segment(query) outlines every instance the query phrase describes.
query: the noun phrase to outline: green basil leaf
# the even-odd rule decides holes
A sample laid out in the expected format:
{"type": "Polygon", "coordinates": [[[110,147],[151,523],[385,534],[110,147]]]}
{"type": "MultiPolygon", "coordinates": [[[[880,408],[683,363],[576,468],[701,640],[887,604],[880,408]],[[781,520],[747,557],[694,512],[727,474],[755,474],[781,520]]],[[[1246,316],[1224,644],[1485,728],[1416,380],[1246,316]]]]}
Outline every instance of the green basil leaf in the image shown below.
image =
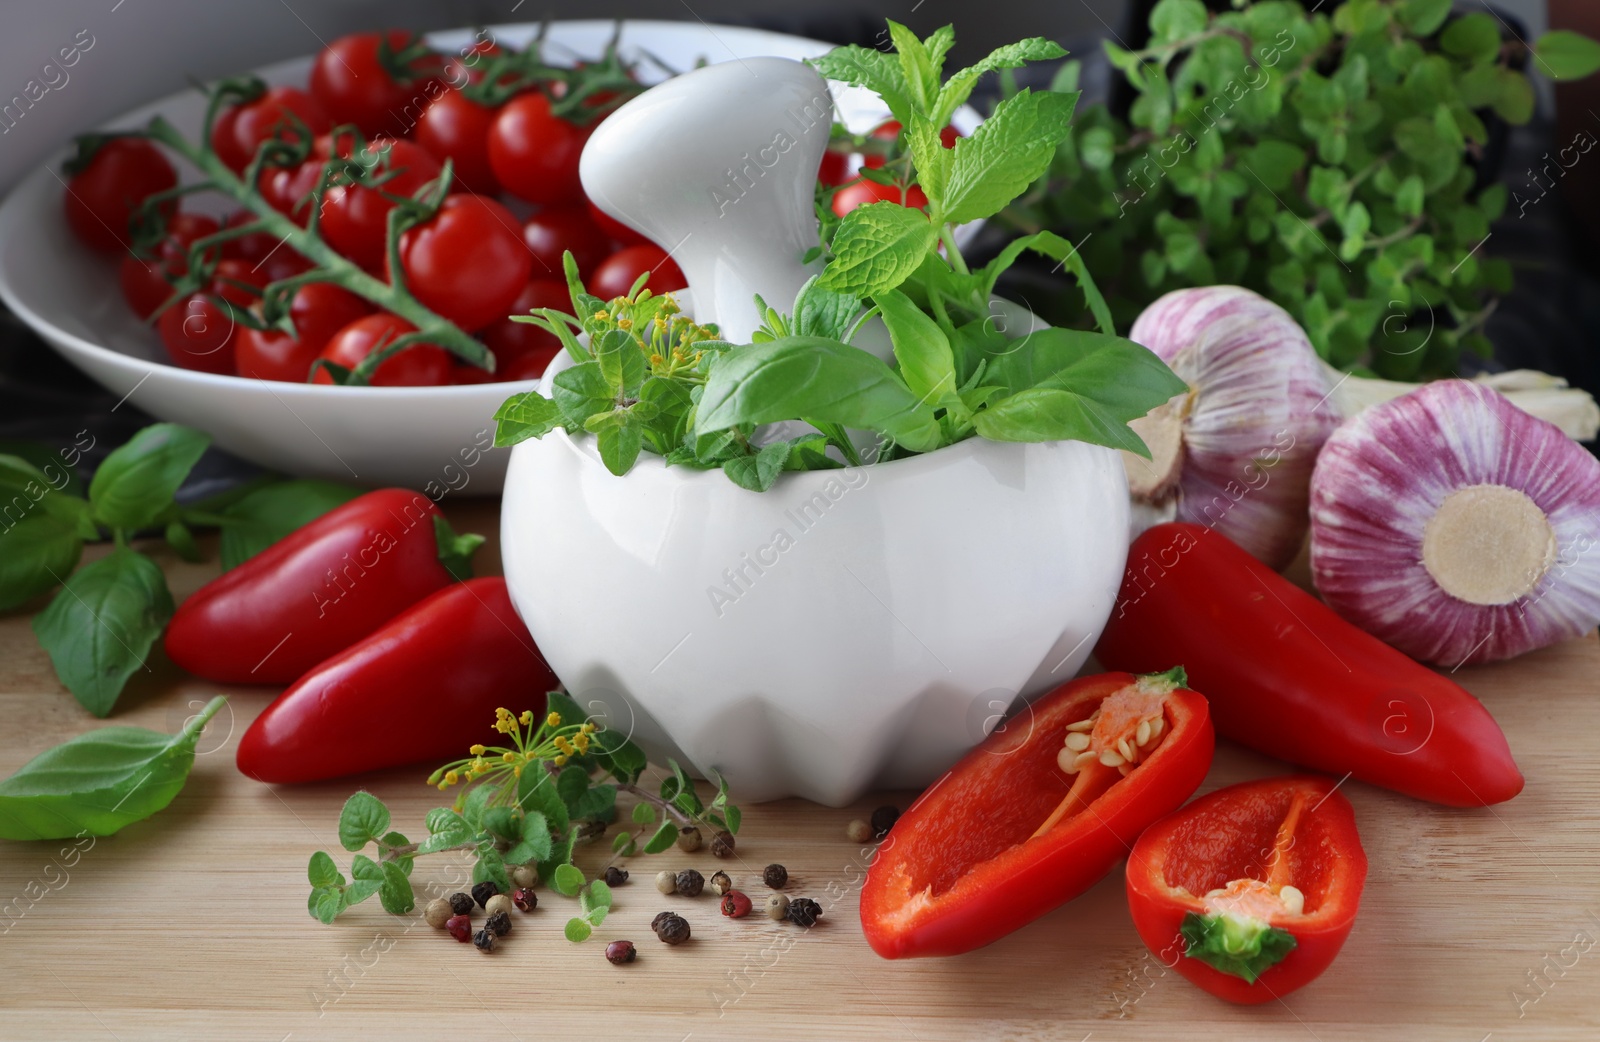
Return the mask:
{"type": "Polygon", "coordinates": [[[357,791],[348,798],[342,809],[338,824],[340,843],[347,851],[359,851],[369,843],[377,840],[388,831],[390,823],[390,811],[377,797],[366,791],[357,791]]]}
{"type": "Polygon", "coordinates": [[[129,677],[144,664],[147,655],[173,613],[174,604],[160,568],[148,558],[127,548],[119,548],[74,573],[47,607],[33,619],[32,627],[41,645],[48,652],[59,678],[88,710],[101,718],[109,714],[129,677]]]}
{"type": "Polygon", "coordinates": [[[790,445],[786,440],[768,444],[754,454],[730,459],[723,463],[723,472],[737,485],[751,491],[764,492],[770,489],[784,469],[790,450],[790,445]]]}
{"type": "Polygon", "coordinates": [[[1555,30],[1540,37],[1533,47],[1534,55],[1540,67],[1553,78],[1559,80],[1581,79],[1600,71],[1600,42],[1569,30],[1555,30]]]}
{"type": "MultiPolygon", "coordinates": [[[[972,135],[956,142],[947,184],[943,212],[936,218],[957,224],[993,216],[1019,196],[1047,170],[1059,144],[1068,136],[1078,95],[1025,90],[997,105],[992,115],[972,135]]],[[[839,252],[836,238],[835,255],[839,252]]]]}
{"type": "Polygon", "coordinates": [[[743,348],[721,360],[711,373],[700,400],[695,429],[703,434],[738,426],[807,418],[883,432],[915,451],[927,451],[938,446],[940,438],[932,407],[920,402],[898,375],[871,353],[836,341],[807,337],[792,337],[743,348]]]}
{"type": "Polygon", "coordinates": [[[834,235],[832,246],[834,257],[819,280],[823,288],[864,299],[898,287],[915,272],[938,239],[938,229],[923,212],[891,201],[882,201],[855,208],[843,219],[834,235]]]}
{"type": "Polygon", "coordinates": [[[10,610],[59,585],[71,575],[81,556],[83,544],[77,532],[54,517],[42,513],[25,519],[8,528],[0,529],[0,611],[10,610]]]}
{"type": "Polygon", "coordinates": [[[1008,442],[1039,442],[1063,440],[1078,440],[1124,450],[1149,458],[1149,451],[1143,442],[1127,425],[1091,399],[1068,390],[1035,387],[1006,397],[975,413],[973,423],[978,434],[990,440],[1008,442]]]}
{"type": "MultiPolygon", "coordinates": [[[[72,447],[54,451],[38,442],[18,439],[0,439],[0,455],[15,457],[22,460],[44,475],[50,487],[70,497],[82,500],[86,494],[86,488],[74,465],[81,458],[83,449],[94,447],[94,439],[91,435],[87,446],[76,440],[72,447]]],[[[79,431],[79,437],[87,435],[88,431],[79,431]]]]}
{"type": "Polygon", "coordinates": [[[900,291],[890,291],[873,297],[890,335],[901,376],[912,393],[918,396],[922,402],[935,408],[945,405],[955,394],[957,386],[953,352],[949,340],[936,322],[900,291]]]}
{"type": "Polygon", "coordinates": [[[164,538],[182,560],[192,563],[198,563],[203,559],[192,532],[182,521],[174,520],[167,524],[164,533],[164,538]]]}
{"type": "Polygon", "coordinates": [[[551,431],[563,426],[562,410],[556,402],[541,395],[536,391],[528,391],[514,395],[506,400],[495,413],[496,429],[494,444],[498,446],[510,446],[531,438],[540,438],[551,431]]]}
{"type": "Polygon", "coordinates": [[[821,434],[808,434],[793,439],[790,443],[790,450],[784,464],[784,469],[792,471],[806,471],[840,469],[845,465],[830,457],[826,453],[830,443],[827,437],[821,434]]]}
{"type": "Polygon", "coordinates": [[[156,522],[172,505],[174,495],[210,443],[209,437],[194,429],[171,423],[160,423],[142,429],[124,445],[113,451],[101,464],[90,483],[89,499],[95,518],[108,526],[130,530],[146,527],[156,522]]]}
{"type": "Polygon", "coordinates": [[[165,808],[182,788],[192,767],[200,732],[226,700],[215,697],[174,736],[140,728],[113,726],[83,734],[38,755],[0,784],[0,838],[17,840],[60,839],[85,835],[110,835],[165,808]]]}
{"type": "Polygon", "coordinates": [[[1474,62],[1491,60],[1499,51],[1501,44],[1500,26],[1493,16],[1482,12],[1473,12],[1455,19],[1446,26],[1439,39],[1441,48],[1448,54],[1474,62]]]}
{"type": "Polygon", "coordinates": [[[362,494],[361,490],[337,483],[314,480],[293,480],[275,483],[253,491],[227,506],[220,515],[228,520],[221,526],[220,553],[223,570],[232,569],[302,527],[362,494]]]}
{"type": "Polygon", "coordinates": [[[1151,351],[1126,339],[1087,331],[1053,328],[1031,332],[1017,342],[1017,350],[991,358],[986,378],[1000,381],[1017,393],[1033,387],[1062,388],[1093,399],[1117,419],[1124,422],[1141,417],[1188,387],[1151,351]]]}
{"type": "Polygon", "coordinates": [[[387,912],[397,915],[409,913],[415,907],[415,899],[413,889],[405,871],[400,865],[392,861],[385,861],[381,863],[382,878],[378,893],[382,906],[387,912]]]}
{"type": "Polygon", "coordinates": [[[795,299],[793,321],[793,334],[801,336],[814,336],[843,341],[862,309],[860,300],[855,296],[830,290],[820,284],[821,277],[813,275],[801,288],[795,299]]]}
{"type": "Polygon", "coordinates": [[[88,503],[65,489],[71,486],[71,472],[50,462],[42,469],[29,460],[16,455],[0,454],[0,533],[26,519],[37,511],[80,533],[83,538],[94,538],[97,534],[92,522],[88,503]]]}

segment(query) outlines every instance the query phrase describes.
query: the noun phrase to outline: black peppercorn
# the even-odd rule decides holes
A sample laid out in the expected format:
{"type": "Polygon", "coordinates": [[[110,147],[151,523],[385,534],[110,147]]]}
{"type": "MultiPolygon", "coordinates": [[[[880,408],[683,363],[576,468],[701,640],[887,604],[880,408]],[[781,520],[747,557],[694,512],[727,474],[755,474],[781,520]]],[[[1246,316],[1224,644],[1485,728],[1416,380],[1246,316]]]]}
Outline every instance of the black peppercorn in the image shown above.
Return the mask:
{"type": "Polygon", "coordinates": [[[614,866],[610,866],[605,869],[603,877],[604,881],[608,887],[614,887],[625,883],[629,877],[629,873],[624,869],[614,866]]]}
{"type": "Polygon", "coordinates": [[[783,865],[774,863],[767,866],[763,874],[763,881],[770,889],[782,889],[788,883],[788,874],[786,869],[783,865]]]}
{"type": "Polygon", "coordinates": [[[689,897],[696,897],[702,892],[704,885],[704,878],[700,872],[692,868],[679,871],[675,878],[676,889],[678,893],[689,897]]]}
{"type": "Polygon", "coordinates": [[[678,915],[674,912],[669,910],[658,913],[651,922],[651,930],[659,935],[661,924],[667,919],[678,915]]]}
{"type": "Polygon", "coordinates": [[[483,952],[491,952],[495,946],[496,934],[486,927],[479,930],[474,934],[473,941],[476,947],[483,952]]]}
{"type": "Polygon", "coordinates": [[[512,922],[508,912],[500,911],[488,917],[484,927],[497,936],[503,936],[512,930],[512,922]]]}
{"type": "Polygon", "coordinates": [[[471,895],[478,905],[486,907],[489,899],[500,892],[498,886],[495,882],[487,880],[476,884],[472,888],[471,895]]]}
{"type": "Polygon", "coordinates": [[[519,888],[513,891],[512,898],[513,903],[521,912],[532,912],[537,906],[538,901],[536,892],[530,888],[519,888]]]}
{"type": "Polygon", "coordinates": [[[671,914],[661,920],[656,931],[658,938],[665,943],[672,946],[681,944],[689,939],[691,931],[689,923],[683,918],[675,914],[671,914]]]}
{"type": "Polygon", "coordinates": [[[876,838],[881,839],[886,836],[897,822],[900,812],[897,807],[890,805],[885,805],[874,810],[871,815],[870,824],[873,833],[876,838]]]}
{"type": "Polygon", "coordinates": [[[470,895],[462,892],[457,892],[450,895],[448,899],[451,908],[455,915],[468,915],[473,911],[474,901],[470,895]]]}
{"type": "Polygon", "coordinates": [[[787,914],[790,921],[802,927],[812,927],[822,916],[822,910],[819,904],[810,898],[794,898],[790,903],[787,914]]]}
{"type": "Polygon", "coordinates": [[[621,965],[633,962],[637,954],[635,947],[630,941],[620,940],[608,943],[605,950],[605,958],[614,965],[621,965]]]}
{"type": "Polygon", "coordinates": [[[712,854],[719,858],[726,859],[734,856],[735,844],[734,836],[729,832],[725,830],[717,833],[713,838],[710,846],[712,854]]]}

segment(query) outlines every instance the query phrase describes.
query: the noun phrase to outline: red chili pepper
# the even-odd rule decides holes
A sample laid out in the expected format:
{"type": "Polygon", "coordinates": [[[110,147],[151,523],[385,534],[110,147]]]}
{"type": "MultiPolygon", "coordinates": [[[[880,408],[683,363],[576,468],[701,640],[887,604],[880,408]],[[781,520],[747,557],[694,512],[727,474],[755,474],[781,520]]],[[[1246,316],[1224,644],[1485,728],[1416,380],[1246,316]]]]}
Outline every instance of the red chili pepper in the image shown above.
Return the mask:
{"type": "Polygon", "coordinates": [[[497,707],[514,706],[543,715],[544,695],[558,683],[511,604],[504,579],[496,577],[457,582],[414,605],[369,636],[312,670],[271,703],[250,726],[238,747],[237,762],[242,774],[270,784],[307,782],[422,761],[459,757],[471,744],[496,739],[491,724],[497,707]]]}
{"type": "Polygon", "coordinates": [[[1127,892],[1135,927],[1152,953],[1198,986],[1233,1003],[1254,1004],[1285,995],[1319,977],[1337,955],[1353,925],[1368,867],[1351,806],[1331,779],[1303,776],[1244,782],[1206,795],[1146,829],[1135,845],[1127,866],[1127,892]]]}
{"type": "Polygon", "coordinates": [[[483,539],[477,535],[455,536],[429,498],[405,489],[384,489],[362,495],[316,519],[201,588],[177,609],[166,632],[165,651],[176,664],[197,676],[223,683],[285,684],[369,634],[411,604],[471,572],[467,560],[483,539]]]}
{"type": "Polygon", "coordinates": [[[1123,857],[1144,827],[1183,803],[1202,782],[1212,759],[1214,740],[1205,698],[1186,688],[1181,668],[1147,678],[1121,673],[1087,677],[1062,685],[988,737],[929,789],[898,819],[867,873],[860,904],[864,934],[875,951],[886,958],[958,954],[993,942],[1090,888],[1123,857]]]}
{"type": "Polygon", "coordinates": [[[1208,697],[1218,733],[1254,749],[1306,767],[1359,779],[1422,799],[1453,806],[1482,806],[1509,800],[1524,786],[1503,734],[1486,708],[1465,690],[1341,619],[1320,601],[1275,573],[1222,535],[1196,524],[1173,523],[1155,526],[1135,540],[1118,602],[1095,653],[1110,668],[1149,670],[1180,662],[1208,697]]]}

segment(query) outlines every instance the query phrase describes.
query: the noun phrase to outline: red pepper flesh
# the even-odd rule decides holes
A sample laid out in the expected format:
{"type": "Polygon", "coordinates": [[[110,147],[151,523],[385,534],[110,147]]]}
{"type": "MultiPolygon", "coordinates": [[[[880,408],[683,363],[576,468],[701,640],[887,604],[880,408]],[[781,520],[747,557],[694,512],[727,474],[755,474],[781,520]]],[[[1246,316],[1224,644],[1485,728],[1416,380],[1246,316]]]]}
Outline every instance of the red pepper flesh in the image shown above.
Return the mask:
{"type": "Polygon", "coordinates": [[[1326,970],[1345,942],[1355,918],[1368,867],[1351,808],[1332,778],[1302,776],[1245,782],[1205,795],[1151,826],[1139,837],[1127,865],[1127,892],[1134,924],[1144,943],[1165,964],[1210,993],[1235,1003],[1254,1004],[1281,997],[1307,984],[1326,970]],[[1215,968],[1237,962],[1235,954],[1197,943],[1199,920],[1213,919],[1221,908],[1242,916],[1218,927],[1247,934],[1251,926],[1271,928],[1289,950],[1262,971],[1215,968]],[[1216,896],[1231,884],[1246,897],[1216,896]],[[1294,887],[1296,900],[1285,902],[1285,887],[1294,887]]]}
{"type": "Polygon", "coordinates": [[[168,626],[164,647],[172,661],[190,673],[221,683],[288,684],[322,661],[368,635],[410,605],[458,578],[441,558],[470,552],[481,538],[451,534],[435,504],[417,492],[394,488],[366,493],[319,517],[201,588],[180,605],[168,626]]]}
{"type": "Polygon", "coordinates": [[[1197,524],[1171,523],[1150,528],[1133,543],[1119,601],[1095,651],[1100,662],[1111,668],[1149,672],[1182,662],[1193,683],[1207,694],[1218,734],[1300,766],[1358,779],[1414,797],[1450,806],[1482,806],[1503,802],[1520,793],[1524,783],[1502,731],[1487,709],[1467,691],[1340,618],[1326,605],[1268,568],[1222,535],[1197,524]]]}
{"type": "Polygon", "coordinates": [[[242,738],[237,754],[238,768],[247,776],[271,784],[309,782],[422,761],[458,758],[474,743],[496,741],[492,725],[497,707],[544,714],[545,694],[558,684],[512,605],[503,578],[471,579],[451,585],[409,608],[371,635],[318,666],[283,693],[260,714],[242,738]]]}
{"type": "Polygon", "coordinates": [[[1159,708],[1165,731],[1125,776],[1099,762],[1088,763],[1076,776],[1065,772],[1059,762],[1068,725],[1088,720],[1113,696],[1139,683],[1140,678],[1122,673],[1086,677],[1065,684],[1038,700],[970,752],[900,816],[867,872],[860,903],[863,930],[874,951],[887,958],[959,954],[991,943],[1089,889],[1116,865],[1145,826],[1180,805],[1201,783],[1213,758],[1214,738],[1204,697],[1183,687],[1170,688],[1159,708]]]}

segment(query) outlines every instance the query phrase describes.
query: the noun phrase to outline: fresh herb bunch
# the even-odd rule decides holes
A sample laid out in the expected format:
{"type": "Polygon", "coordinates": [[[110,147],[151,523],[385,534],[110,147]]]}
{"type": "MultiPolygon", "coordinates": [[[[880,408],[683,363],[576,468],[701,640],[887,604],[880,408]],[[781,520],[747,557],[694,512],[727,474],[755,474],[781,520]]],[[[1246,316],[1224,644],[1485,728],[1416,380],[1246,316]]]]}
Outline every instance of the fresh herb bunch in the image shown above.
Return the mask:
{"type": "MultiPolygon", "coordinates": [[[[310,859],[308,909],[313,916],[328,924],[343,910],[376,894],[387,911],[402,915],[415,905],[410,878],[417,856],[456,850],[474,853],[473,882],[493,881],[504,893],[512,888],[507,866],[535,865],[540,879],[557,892],[580,900],[580,914],[567,924],[567,937],[581,942],[602,922],[611,903],[610,889],[600,880],[589,882],[572,860],[579,841],[599,836],[616,817],[616,797],[623,792],[639,800],[631,815],[634,824],[653,825],[659,809],[664,819],[641,849],[655,854],[672,847],[681,826],[738,832],[741,821],[740,809],[729,803],[726,782],[718,778],[718,791],[708,806],[699,798],[684,768],[668,760],[668,775],[654,794],[638,784],[648,764],[642,751],[624,736],[593,723],[565,692],[548,693],[546,716],[497,710],[496,730],[510,738],[508,746],[473,746],[469,756],[440,767],[427,780],[441,790],[461,787],[452,806],[432,809],[424,819],[430,837],[418,843],[391,829],[391,811],[371,793],[357,792],[346,802],[339,819],[340,844],[355,854],[347,881],[327,852],[318,850],[310,859]],[[359,852],[375,844],[375,858],[359,852]]],[[[641,848],[632,830],[620,832],[612,842],[613,853],[628,857],[641,848]]]]}
{"type": "Polygon", "coordinates": [[[552,400],[532,391],[514,396],[498,412],[497,444],[511,444],[556,430],[596,432],[608,469],[625,474],[646,446],[670,464],[721,469],[741,487],[766,491],[784,470],[815,470],[863,462],[847,430],[872,431],[879,461],[936,450],[974,436],[1014,443],[1076,439],[1149,455],[1127,424],[1185,388],[1154,354],[1114,334],[1111,315],[1073,245],[1047,230],[1019,238],[984,268],[969,269],[952,235],[955,225],[995,216],[1043,174],[1070,130],[1077,93],[1023,91],[1003,101],[973,135],[945,150],[938,134],[984,74],[1065,54],[1056,44],[1037,38],[1000,48],[976,65],[943,78],[943,60],[955,37],[948,25],[922,41],[893,20],[888,22],[897,53],[845,46],[811,62],[822,75],[876,91],[906,130],[907,149],[884,168],[890,178],[915,179],[929,200],[924,210],[888,201],[859,207],[827,229],[826,264],[801,290],[787,315],[759,301],[767,321],[750,346],[700,340],[693,365],[663,373],[637,329],[618,328],[648,297],[600,301],[584,292],[568,260],[575,318],[550,311],[524,317],[558,334],[575,365],[554,377],[552,400]],[[995,280],[1028,249],[1044,254],[1075,277],[1099,332],[1057,328],[1008,337],[991,303],[995,280]],[[894,366],[850,341],[869,317],[881,318],[892,343],[894,366]],[[788,420],[807,424],[813,431],[787,440],[762,442],[758,429],[788,420]]]}
{"type": "MultiPolygon", "coordinates": [[[[1405,380],[1453,374],[1464,350],[1487,358],[1492,348],[1481,329],[1513,279],[1508,261],[1485,256],[1481,248],[1508,203],[1504,185],[1483,187],[1478,169],[1490,137],[1489,112],[1514,125],[1530,120],[1535,96],[1523,65],[1566,80],[1600,69],[1600,45],[1570,32],[1550,33],[1529,52],[1519,41],[1502,39],[1501,22],[1483,11],[1450,18],[1451,0],[1350,0],[1329,14],[1290,0],[1236,1],[1234,11],[1211,14],[1200,0],[1160,0],[1150,15],[1151,42],[1140,51],[1104,44],[1108,57],[1138,94],[1125,124],[1104,107],[1088,109],[1059,150],[1047,178],[1000,215],[1019,229],[1054,228],[1078,243],[1102,277],[1118,321],[1127,325],[1150,301],[1175,288],[1222,283],[1243,284],[1290,310],[1329,363],[1405,380]]],[[[1069,65],[1058,83],[1071,86],[1077,70],[1069,65]]]]}
{"type": "Polygon", "coordinates": [[[211,442],[208,436],[179,424],[161,423],[144,428],[102,460],[85,492],[72,467],[95,444],[92,436],[53,457],[50,451],[10,444],[0,458],[0,611],[11,610],[59,587],[63,590],[33,619],[32,627],[62,682],[93,715],[109,715],[129,678],[139,669],[176,609],[160,565],[130,545],[136,533],[157,529],[181,558],[200,561],[194,528],[220,527],[222,566],[227,570],[357,494],[356,490],[327,482],[264,478],[194,504],[180,505],[173,497],[211,442]],[[112,538],[112,552],[77,569],[86,542],[112,538]]]}

